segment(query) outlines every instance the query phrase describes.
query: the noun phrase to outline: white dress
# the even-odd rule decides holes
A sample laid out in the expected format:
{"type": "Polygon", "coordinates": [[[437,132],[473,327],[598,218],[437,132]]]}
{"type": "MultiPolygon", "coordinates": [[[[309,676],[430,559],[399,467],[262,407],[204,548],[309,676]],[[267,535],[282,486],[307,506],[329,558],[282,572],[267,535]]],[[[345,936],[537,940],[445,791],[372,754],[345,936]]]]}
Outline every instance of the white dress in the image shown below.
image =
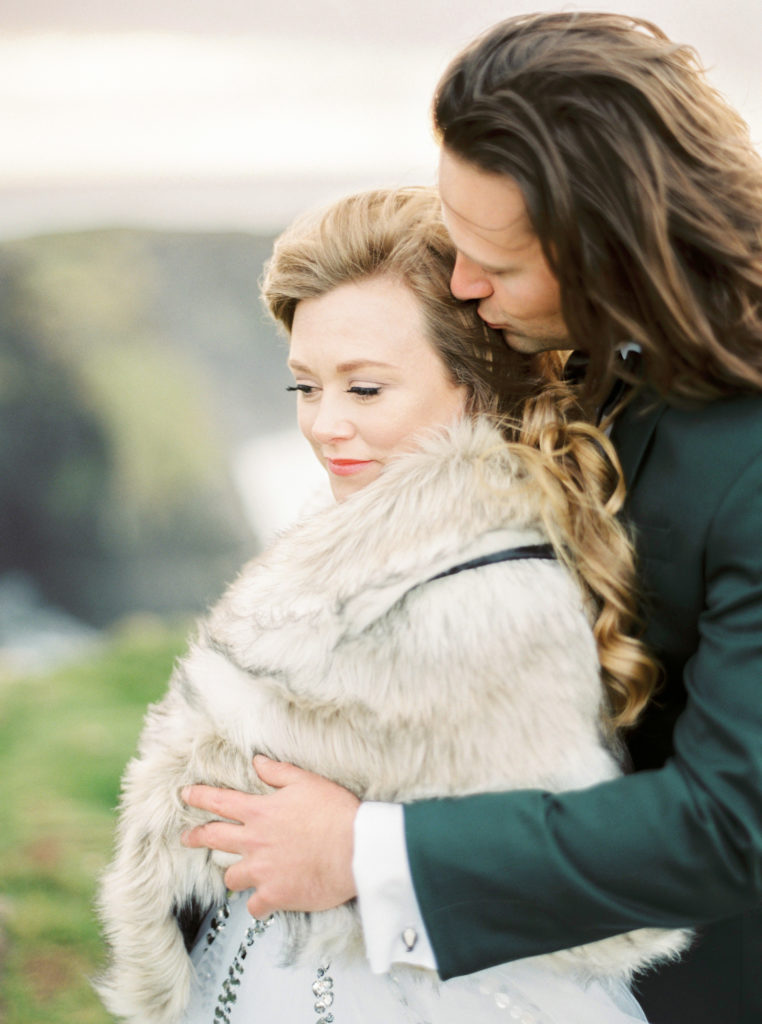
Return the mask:
{"type": "Polygon", "coordinates": [[[282,931],[277,916],[266,923],[253,920],[246,909],[248,892],[232,895],[223,908],[207,916],[191,955],[196,972],[189,1005],[181,1024],[412,1024],[633,1024],[647,1020],[624,983],[588,982],[585,986],[541,963],[520,961],[442,982],[431,972],[402,966],[382,975],[373,974],[364,960],[330,964],[290,965],[281,961],[282,931]]]}

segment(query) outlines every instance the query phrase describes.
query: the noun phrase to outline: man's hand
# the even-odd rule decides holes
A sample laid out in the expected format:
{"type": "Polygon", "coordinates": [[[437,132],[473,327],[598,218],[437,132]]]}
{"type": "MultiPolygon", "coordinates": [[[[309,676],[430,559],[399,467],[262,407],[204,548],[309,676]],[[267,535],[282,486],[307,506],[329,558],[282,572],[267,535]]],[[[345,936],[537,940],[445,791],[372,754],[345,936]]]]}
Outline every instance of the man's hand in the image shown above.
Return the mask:
{"type": "Polygon", "coordinates": [[[354,820],[360,801],[346,789],[322,777],[289,764],[272,761],[258,754],[253,764],[260,779],[277,791],[263,796],[199,785],[186,788],[181,795],[189,805],[230,821],[216,821],[196,827],[183,835],[182,842],[189,847],[205,847],[240,855],[241,859],[227,870],[224,883],[233,891],[255,888],[246,906],[254,918],[265,918],[276,910],[318,911],[338,906],[356,895],[352,868],[354,820]]]}

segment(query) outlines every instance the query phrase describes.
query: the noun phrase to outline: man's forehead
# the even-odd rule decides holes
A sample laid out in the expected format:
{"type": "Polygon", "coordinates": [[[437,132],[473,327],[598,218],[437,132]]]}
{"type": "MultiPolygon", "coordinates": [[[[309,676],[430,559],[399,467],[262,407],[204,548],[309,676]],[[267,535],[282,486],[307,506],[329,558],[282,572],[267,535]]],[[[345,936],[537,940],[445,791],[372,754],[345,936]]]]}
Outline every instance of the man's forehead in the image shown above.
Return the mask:
{"type": "Polygon", "coordinates": [[[525,244],[528,238],[534,235],[521,189],[512,177],[482,170],[443,149],[440,156],[439,173],[439,188],[445,220],[454,219],[464,227],[497,244],[504,245],[510,241],[514,244],[525,244]]]}
{"type": "Polygon", "coordinates": [[[465,210],[459,210],[456,205],[450,202],[442,194],[441,199],[443,211],[482,233],[496,235],[506,233],[531,231],[531,225],[525,208],[521,208],[517,211],[496,208],[480,210],[472,207],[465,210]]]}

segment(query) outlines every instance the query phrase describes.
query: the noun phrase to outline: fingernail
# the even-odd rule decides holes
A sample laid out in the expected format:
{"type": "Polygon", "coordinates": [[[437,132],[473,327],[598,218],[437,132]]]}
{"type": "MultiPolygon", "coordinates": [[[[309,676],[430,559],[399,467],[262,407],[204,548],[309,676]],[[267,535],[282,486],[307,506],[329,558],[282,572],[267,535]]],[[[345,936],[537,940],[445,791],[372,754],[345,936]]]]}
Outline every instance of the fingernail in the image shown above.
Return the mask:
{"type": "Polygon", "coordinates": [[[188,832],[183,832],[180,837],[181,846],[182,845],[186,846],[186,839],[188,835],[188,832]]]}
{"type": "Polygon", "coordinates": [[[187,802],[190,790],[190,787],[187,786],[182,788],[180,795],[182,800],[187,802]]]}

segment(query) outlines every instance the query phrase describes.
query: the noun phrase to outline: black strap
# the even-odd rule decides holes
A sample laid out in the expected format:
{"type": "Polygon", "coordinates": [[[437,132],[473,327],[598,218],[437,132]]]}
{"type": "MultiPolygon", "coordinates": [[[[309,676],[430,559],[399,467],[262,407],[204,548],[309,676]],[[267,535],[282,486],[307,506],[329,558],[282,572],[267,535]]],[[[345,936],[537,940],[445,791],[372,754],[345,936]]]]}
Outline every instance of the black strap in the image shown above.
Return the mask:
{"type": "Polygon", "coordinates": [[[517,560],[534,559],[555,559],[556,555],[551,544],[545,544],[523,545],[490,553],[458,564],[431,577],[425,583],[464,571],[495,563],[517,560]]]}

